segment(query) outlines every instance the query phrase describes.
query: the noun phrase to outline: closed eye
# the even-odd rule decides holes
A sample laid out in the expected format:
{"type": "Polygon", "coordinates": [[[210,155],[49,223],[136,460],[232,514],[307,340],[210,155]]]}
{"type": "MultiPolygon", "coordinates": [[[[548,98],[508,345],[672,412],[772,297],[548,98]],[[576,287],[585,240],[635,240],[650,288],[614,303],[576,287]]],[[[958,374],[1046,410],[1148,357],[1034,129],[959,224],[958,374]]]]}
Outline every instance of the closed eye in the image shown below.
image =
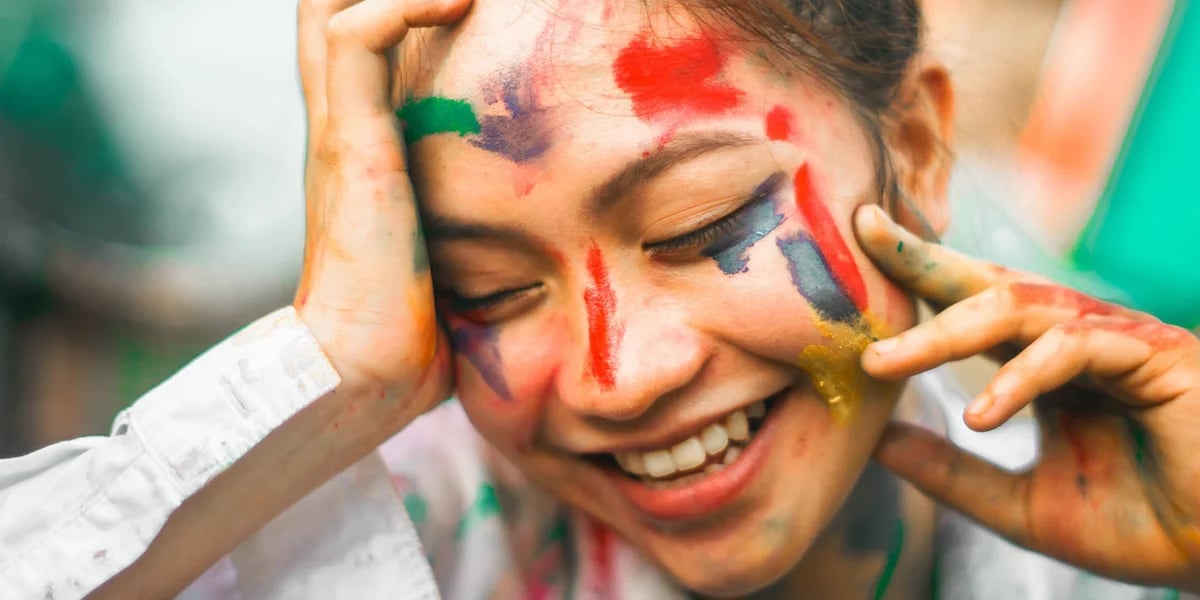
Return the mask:
{"type": "Polygon", "coordinates": [[[775,173],[767,180],[758,186],[745,202],[732,212],[721,218],[694,231],[666,240],[645,244],[644,249],[654,255],[669,255],[695,249],[703,249],[705,255],[711,255],[739,243],[752,233],[755,226],[753,216],[759,206],[764,202],[769,202],[785,180],[784,173],[775,173]]]}
{"type": "Polygon", "coordinates": [[[466,296],[452,289],[443,289],[439,291],[444,306],[459,316],[468,320],[483,323],[497,320],[496,314],[513,302],[530,297],[541,291],[542,283],[538,283],[524,287],[505,289],[477,296],[466,296]]]}

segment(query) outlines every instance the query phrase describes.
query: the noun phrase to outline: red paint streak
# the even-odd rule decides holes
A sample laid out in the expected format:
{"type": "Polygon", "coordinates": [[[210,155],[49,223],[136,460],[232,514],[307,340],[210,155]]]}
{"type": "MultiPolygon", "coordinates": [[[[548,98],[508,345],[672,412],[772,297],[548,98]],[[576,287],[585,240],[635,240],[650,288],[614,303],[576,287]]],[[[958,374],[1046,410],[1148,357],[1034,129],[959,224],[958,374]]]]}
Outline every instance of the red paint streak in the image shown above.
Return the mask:
{"type": "Polygon", "coordinates": [[[1075,311],[1076,317],[1099,316],[1103,317],[1119,315],[1127,313],[1126,309],[1096,299],[1074,290],[1057,285],[1023,282],[1016,282],[1009,285],[1009,289],[1015,299],[1020,303],[1075,311]]]}
{"type": "Polygon", "coordinates": [[[519,198],[524,198],[532,192],[535,186],[533,178],[525,176],[524,174],[517,174],[513,180],[513,188],[515,195],[519,198]]]}
{"type": "Polygon", "coordinates": [[[792,129],[792,112],[783,105],[777,105],[766,115],[766,134],[770,140],[781,141],[786,141],[791,137],[792,129]]]}
{"type": "Polygon", "coordinates": [[[615,385],[616,342],[615,317],[616,298],[609,281],[608,273],[599,248],[593,243],[588,253],[587,268],[594,285],[585,291],[584,298],[588,316],[590,351],[590,370],[593,377],[603,390],[611,390],[615,385]]]}
{"type": "Polygon", "coordinates": [[[710,115],[723,113],[737,106],[743,94],[741,90],[715,80],[728,58],[711,38],[701,36],[685,40],[674,46],[653,46],[644,32],[637,37],[619,53],[613,65],[614,76],[617,84],[631,97],[635,114],[643,120],[651,120],[668,113],[710,115]]]}
{"type": "Polygon", "coordinates": [[[1158,321],[1110,320],[1091,320],[1064,325],[1064,332],[1070,334],[1077,334],[1089,329],[1106,331],[1126,336],[1144,343],[1157,351],[1184,350],[1187,345],[1200,345],[1200,341],[1186,330],[1168,325],[1158,321]]]}
{"type": "Polygon", "coordinates": [[[819,198],[814,189],[808,165],[804,164],[796,171],[794,183],[797,207],[808,226],[809,232],[820,248],[834,276],[841,284],[845,292],[861,312],[866,310],[868,301],[865,283],[850,251],[823,201],[819,198]]]}
{"type": "Polygon", "coordinates": [[[602,15],[602,22],[607,23],[613,19],[620,7],[617,0],[605,0],[602,15]]]}
{"type": "Polygon", "coordinates": [[[1072,451],[1078,471],[1082,474],[1086,474],[1090,469],[1090,463],[1086,449],[1086,445],[1082,438],[1074,419],[1066,412],[1059,413],[1058,423],[1072,451]]]}
{"type": "Polygon", "coordinates": [[[605,526],[595,521],[589,521],[589,535],[592,541],[591,565],[593,570],[589,587],[597,598],[609,598],[616,597],[613,582],[613,533],[605,526]]]}

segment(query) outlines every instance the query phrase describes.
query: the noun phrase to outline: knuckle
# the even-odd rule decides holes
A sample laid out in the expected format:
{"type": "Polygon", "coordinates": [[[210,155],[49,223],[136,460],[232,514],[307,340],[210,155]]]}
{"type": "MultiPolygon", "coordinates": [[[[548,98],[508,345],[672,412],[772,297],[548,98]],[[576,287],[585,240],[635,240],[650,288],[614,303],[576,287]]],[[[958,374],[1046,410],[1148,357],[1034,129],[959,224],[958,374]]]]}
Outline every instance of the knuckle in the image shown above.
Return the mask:
{"type": "Polygon", "coordinates": [[[1049,346],[1048,351],[1056,354],[1067,350],[1076,350],[1079,343],[1089,335],[1089,330],[1085,323],[1073,321],[1058,323],[1050,327],[1041,338],[1049,346]]]}
{"type": "Polygon", "coordinates": [[[998,312],[1002,326],[1007,330],[1014,333],[1020,333],[1026,329],[1027,317],[1027,307],[1021,299],[1025,283],[1013,281],[1008,281],[993,288],[995,296],[992,308],[998,312]]]}
{"type": "Polygon", "coordinates": [[[331,45],[341,45],[356,38],[358,26],[356,21],[353,16],[346,12],[340,12],[330,17],[326,25],[325,32],[327,41],[331,45]]]}
{"type": "Polygon", "coordinates": [[[989,289],[995,308],[1009,312],[1014,312],[1020,308],[1020,304],[1019,299],[1026,288],[1027,284],[1019,281],[1005,281],[996,285],[989,289]]]}

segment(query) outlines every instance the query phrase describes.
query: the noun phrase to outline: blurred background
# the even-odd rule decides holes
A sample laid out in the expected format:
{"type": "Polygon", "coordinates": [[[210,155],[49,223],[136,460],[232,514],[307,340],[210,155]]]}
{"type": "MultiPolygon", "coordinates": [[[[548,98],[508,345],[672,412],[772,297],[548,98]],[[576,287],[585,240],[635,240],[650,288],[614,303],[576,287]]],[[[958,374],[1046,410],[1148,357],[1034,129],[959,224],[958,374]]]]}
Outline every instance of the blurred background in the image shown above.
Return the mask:
{"type": "Polygon", "coordinates": [[[0,5],[0,456],[17,454],[65,438],[107,432],[113,414],[240,325],[290,300],[299,268],[302,245],[303,112],[294,55],[295,0],[194,0],[163,2],[108,0],[1,0],[0,5]]]}
{"type": "MultiPolygon", "coordinates": [[[[120,0],[3,0],[0,4],[0,458],[63,439],[106,432],[114,414],[237,326],[289,301],[299,270],[302,242],[303,113],[294,59],[295,0],[175,0],[167,3],[120,0]]],[[[1007,265],[1039,272],[1192,329],[1200,322],[1200,198],[1190,182],[1185,145],[1200,137],[1200,80],[1184,74],[1200,72],[1200,11],[1170,0],[927,0],[929,55],[949,65],[957,83],[959,115],[951,196],[956,213],[947,243],[1007,265]]],[[[968,381],[981,381],[988,371],[967,365],[961,369],[968,381]]]]}

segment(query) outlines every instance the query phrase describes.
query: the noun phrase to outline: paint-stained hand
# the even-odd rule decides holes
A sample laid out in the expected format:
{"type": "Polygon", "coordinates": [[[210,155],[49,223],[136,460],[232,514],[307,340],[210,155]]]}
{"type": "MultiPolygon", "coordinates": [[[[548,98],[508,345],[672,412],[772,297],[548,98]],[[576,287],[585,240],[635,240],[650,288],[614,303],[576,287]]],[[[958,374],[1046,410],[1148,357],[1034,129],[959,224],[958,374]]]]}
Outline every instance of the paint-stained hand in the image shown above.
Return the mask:
{"type": "Polygon", "coordinates": [[[884,273],[944,311],[896,337],[875,343],[863,354],[863,368],[874,377],[898,380],[948,362],[983,353],[1005,362],[985,391],[969,405],[964,420],[976,431],[996,427],[1032,403],[1042,431],[1037,464],[1024,473],[1009,473],[960,450],[934,434],[908,425],[891,424],[875,451],[878,461],[935,497],[1021,545],[1101,574],[1129,581],[1177,587],[1200,592],[1200,420],[1200,339],[1183,329],[1164,324],[1148,315],[1107,303],[1031,275],[1007,270],[919,239],[893,224],[878,207],[865,207],[856,214],[855,225],[862,246],[884,273]]]}
{"type": "Polygon", "coordinates": [[[353,421],[385,430],[403,425],[445,396],[450,381],[448,347],[436,323],[427,257],[406,162],[405,150],[390,97],[395,50],[411,28],[453,24],[468,11],[471,0],[301,0],[299,8],[299,52],[309,131],[306,183],[307,233],[303,273],[294,304],[344,380],[339,393],[361,410],[353,421]]]}

